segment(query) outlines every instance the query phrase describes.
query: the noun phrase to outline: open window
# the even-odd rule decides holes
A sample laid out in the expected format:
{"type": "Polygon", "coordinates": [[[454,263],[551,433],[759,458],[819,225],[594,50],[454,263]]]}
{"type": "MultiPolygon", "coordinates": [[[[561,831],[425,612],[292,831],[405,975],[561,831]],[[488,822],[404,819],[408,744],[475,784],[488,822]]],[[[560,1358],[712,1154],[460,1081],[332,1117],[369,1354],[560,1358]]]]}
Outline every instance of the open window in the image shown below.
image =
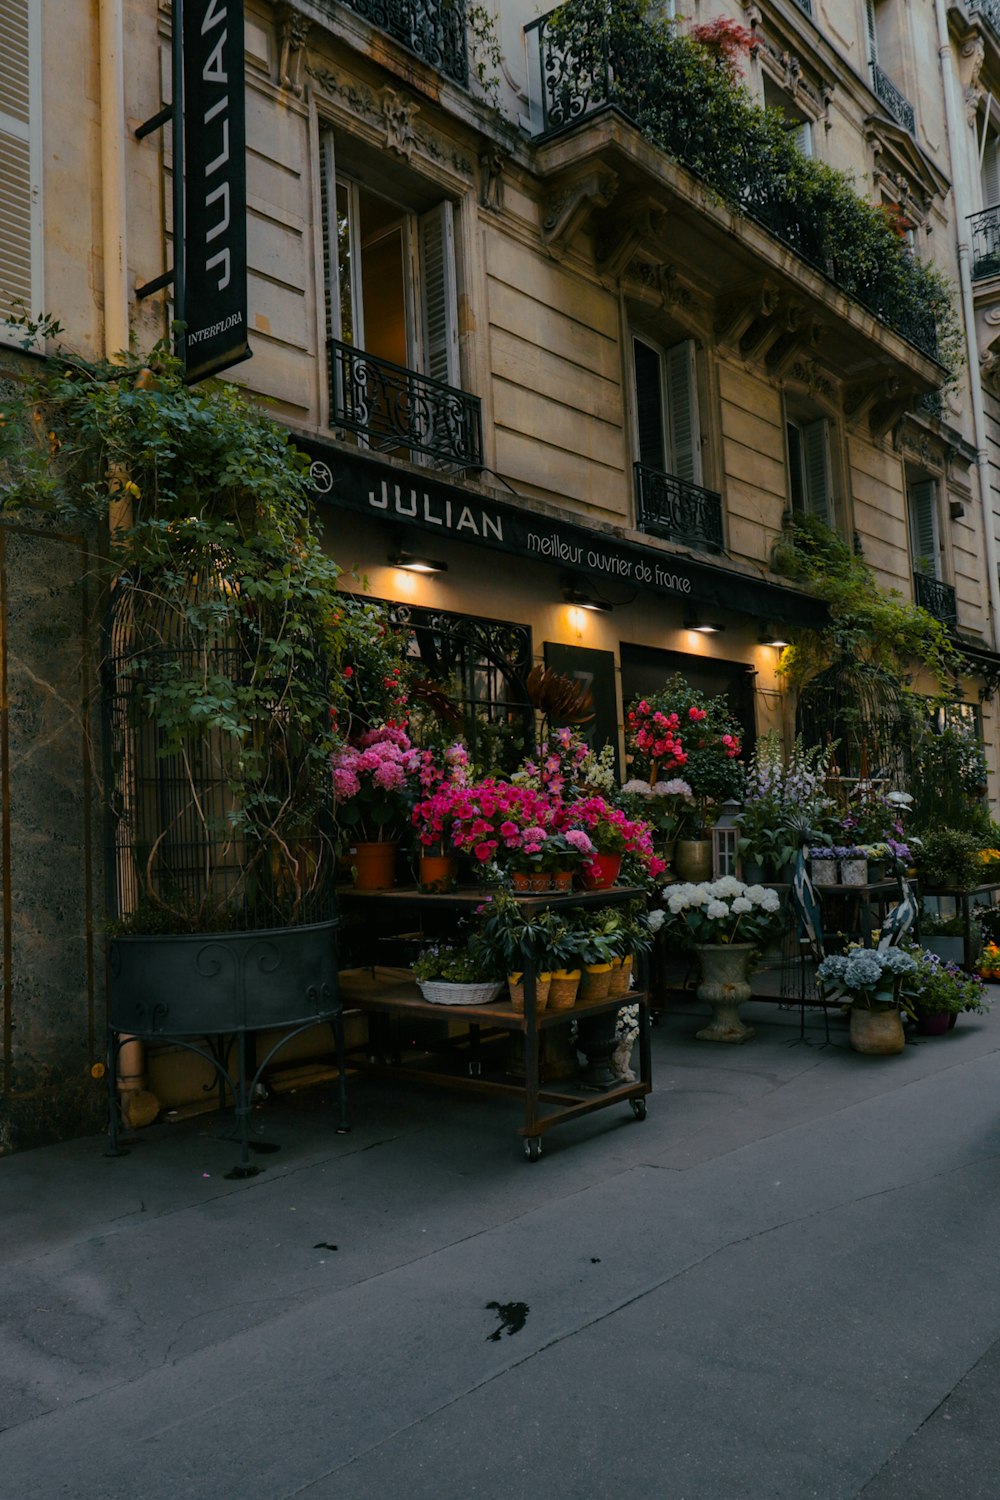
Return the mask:
{"type": "Polygon", "coordinates": [[[786,423],[787,456],[791,510],[795,516],[813,516],[832,528],[835,523],[831,457],[830,424],[826,417],[808,419],[790,418],[786,423]]]}
{"type": "Polygon", "coordinates": [[[908,518],[913,571],[925,577],[939,579],[941,575],[939,529],[937,511],[937,485],[935,479],[923,477],[909,480],[907,488],[908,518]]]}
{"type": "Polygon", "coordinates": [[[688,483],[702,485],[702,472],[694,341],[687,340],[664,349],[646,336],[632,332],[631,337],[632,371],[634,384],[635,450],[639,463],[688,483]]]}

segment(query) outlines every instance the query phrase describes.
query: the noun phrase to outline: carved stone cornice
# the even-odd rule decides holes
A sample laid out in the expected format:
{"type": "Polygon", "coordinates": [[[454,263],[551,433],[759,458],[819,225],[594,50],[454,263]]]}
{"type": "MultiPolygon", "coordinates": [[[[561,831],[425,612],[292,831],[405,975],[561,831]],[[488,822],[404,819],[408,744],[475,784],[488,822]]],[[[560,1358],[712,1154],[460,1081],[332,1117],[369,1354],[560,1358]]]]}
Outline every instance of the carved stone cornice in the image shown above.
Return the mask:
{"type": "Polygon", "coordinates": [[[633,202],[625,212],[609,216],[601,225],[596,244],[596,255],[598,270],[603,279],[617,282],[633,258],[641,252],[652,254],[657,250],[661,231],[667,219],[666,212],[656,199],[650,196],[633,202]]]}
{"type": "Polygon", "coordinates": [[[301,79],[305,49],[312,23],[311,19],[284,0],[276,9],[279,45],[278,82],[280,87],[300,97],[305,90],[301,79]]]}
{"type": "Polygon", "coordinates": [[[679,308],[692,308],[695,299],[691,289],[681,281],[678,269],[675,265],[658,262],[654,260],[637,257],[628,264],[623,273],[623,280],[640,289],[640,293],[655,298],[662,309],[679,308]]]}
{"type": "Polygon", "coordinates": [[[543,202],[541,213],[541,238],[550,255],[557,259],[562,259],[574,238],[587,222],[595,210],[608,207],[615,197],[618,187],[618,175],[604,167],[587,166],[563,176],[557,183],[554,190],[543,202]]]}
{"type": "Polygon", "coordinates": [[[378,144],[410,161],[416,156],[456,173],[468,182],[474,179],[473,163],[423,122],[417,123],[420,106],[397,90],[387,87],[375,91],[340,75],[328,68],[307,63],[305,71],[319,89],[353,119],[365,125],[378,144]]]}
{"type": "Polygon", "coordinates": [[[748,348],[754,346],[764,330],[772,324],[781,304],[782,294],[775,285],[765,282],[753,292],[744,289],[720,305],[715,318],[714,329],[716,338],[721,342],[736,345],[744,352],[744,339],[748,348]]]}

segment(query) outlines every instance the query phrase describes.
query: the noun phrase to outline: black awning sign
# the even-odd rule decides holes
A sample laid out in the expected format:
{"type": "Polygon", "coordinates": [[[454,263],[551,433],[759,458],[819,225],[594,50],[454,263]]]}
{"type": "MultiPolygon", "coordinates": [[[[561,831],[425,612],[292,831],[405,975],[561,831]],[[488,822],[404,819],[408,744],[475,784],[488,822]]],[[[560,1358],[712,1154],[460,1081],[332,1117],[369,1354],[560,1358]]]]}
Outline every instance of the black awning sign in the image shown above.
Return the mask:
{"type": "Polygon", "coordinates": [[[244,32],[243,0],[185,0],[183,30],[184,60],[185,258],[184,320],[185,324],[185,380],[196,381],[249,357],[247,311],[244,32]]]}

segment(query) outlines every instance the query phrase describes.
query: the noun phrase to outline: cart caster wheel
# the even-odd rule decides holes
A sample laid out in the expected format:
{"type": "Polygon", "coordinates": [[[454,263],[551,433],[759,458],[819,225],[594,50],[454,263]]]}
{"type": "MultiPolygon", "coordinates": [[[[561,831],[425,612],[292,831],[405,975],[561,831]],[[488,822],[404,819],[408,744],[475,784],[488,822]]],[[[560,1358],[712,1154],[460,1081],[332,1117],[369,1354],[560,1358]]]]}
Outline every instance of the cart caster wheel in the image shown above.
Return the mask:
{"type": "Polygon", "coordinates": [[[536,1162],[540,1157],[542,1153],[541,1138],[532,1138],[526,1139],[524,1143],[524,1152],[527,1159],[531,1162],[536,1162]]]}
{"type": "Polygon", "coordinates": [[[630,1100],[631,1107],[634,1117],[638,1120],[645,1120],[647,1111],[645,1097],[630,1100]]]}

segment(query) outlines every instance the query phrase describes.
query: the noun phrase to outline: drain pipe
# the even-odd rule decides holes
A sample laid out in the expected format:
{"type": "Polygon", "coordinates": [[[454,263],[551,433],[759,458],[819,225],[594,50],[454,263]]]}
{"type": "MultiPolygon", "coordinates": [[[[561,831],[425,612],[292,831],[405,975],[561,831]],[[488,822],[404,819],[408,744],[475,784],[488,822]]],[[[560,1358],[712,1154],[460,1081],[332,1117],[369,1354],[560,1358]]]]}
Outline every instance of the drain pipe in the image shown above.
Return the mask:
{"type": "Polygon", "coordinates": [[[947,131],[951,146],[953,176],[952,189],[955,211],[959,277],[969,374],[977,471],[982,509],[985,557],[987,569],[990,606],[990,636],[993,650],[1000,650],[1000,584],[986,421],[983,400],[971,270],[972,261],[968,227],[970,210],[966,189],[964,138],[964,104],[958,93],[958,84],[944,0],[935,0],[939,55],[943,82],[947,131]]]}
{"type": "MultiPolygon", "coordinates": [[[[99,0],[101,183],[101,237],[103,260],[103,351],[106,359],[113,361],[127,355],[130,339],[126,239],[126,175],[124,79],[124,33],[123,0],[99,0]]],[[[146,1060],[143,1042],[130,1037],[123,1042],[118,1057],[118,1089],[123,1123],[128,1128],[149,1124],[157,1115],[160,1103],[146,1089],[146,1060]]],[[[117,518],[111,513],[112,528],[117,518]]]]}
{"type": "Polygon", "coordinates": [[[103,341],[105,358],[114,359],[129,348],[129,334],[126,240],[125,168],[124,43],[123,0],[99,0],[101,156],[101,198],[104,314],[103,341]]]}

